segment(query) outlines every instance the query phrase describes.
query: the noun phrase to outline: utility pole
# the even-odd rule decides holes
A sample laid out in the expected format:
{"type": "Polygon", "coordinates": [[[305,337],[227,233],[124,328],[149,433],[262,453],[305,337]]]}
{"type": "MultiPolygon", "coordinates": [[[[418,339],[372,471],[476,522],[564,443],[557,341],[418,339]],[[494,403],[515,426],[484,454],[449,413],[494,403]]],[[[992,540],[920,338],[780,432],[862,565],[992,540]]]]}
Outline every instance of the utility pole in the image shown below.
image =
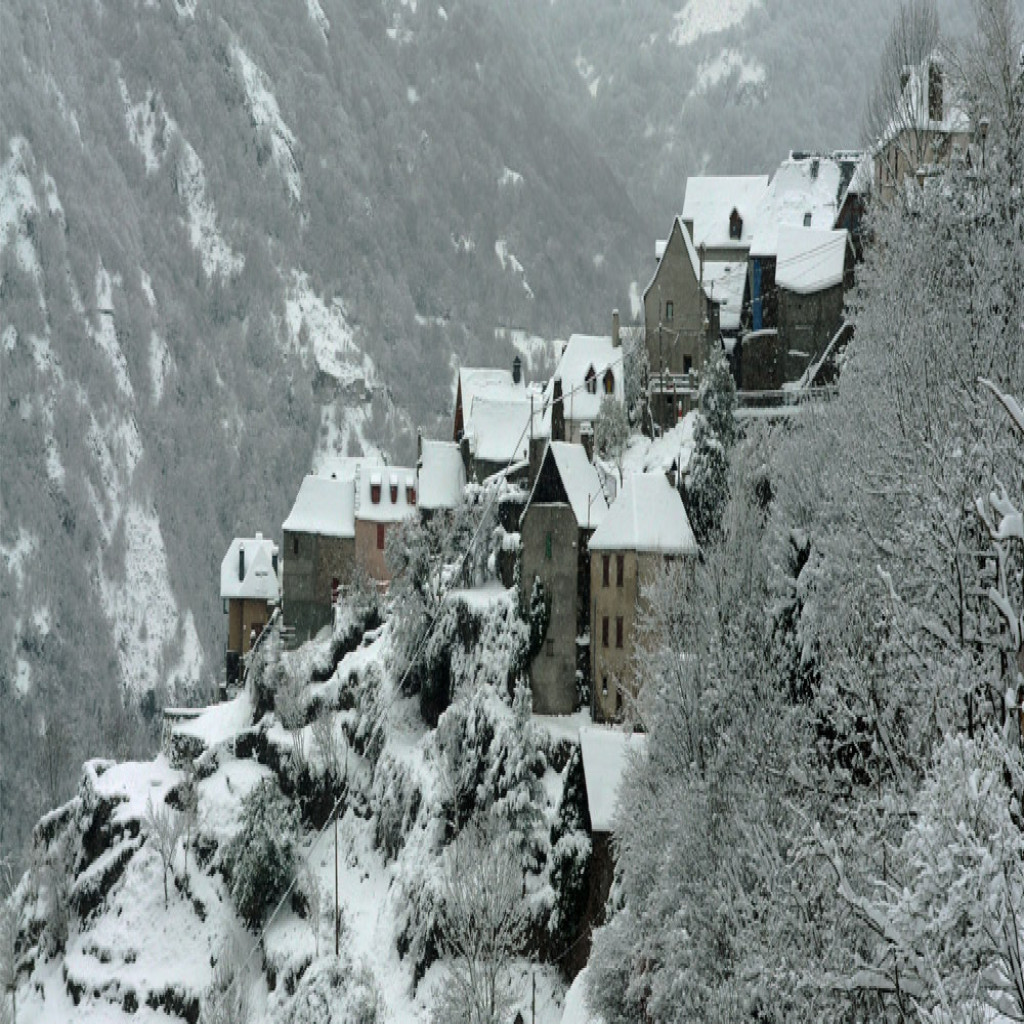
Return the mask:
{"type": "Polygon", "coordinates": [[[536,982],[535,971],[531,973],[532,983],[532,996],[531,1000],[532,1024],[536,1024],[536,982]]]}
{"type": "Polygon", "coordinates": [[[335,849],[334,850],[334,870],[335,892],[335,953],[336,959],[339,955],[340,937],[340,910],[338,886],[338,826],[337,811],[335,811],[334,828],[335,849]]]}

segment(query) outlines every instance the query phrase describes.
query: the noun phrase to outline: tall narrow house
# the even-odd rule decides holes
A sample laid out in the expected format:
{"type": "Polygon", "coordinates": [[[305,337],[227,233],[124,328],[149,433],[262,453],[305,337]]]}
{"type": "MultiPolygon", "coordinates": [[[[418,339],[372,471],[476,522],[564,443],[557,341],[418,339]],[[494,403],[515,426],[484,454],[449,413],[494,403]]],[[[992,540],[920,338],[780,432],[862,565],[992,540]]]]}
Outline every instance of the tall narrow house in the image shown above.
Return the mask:
{"type": "Polygon", "coordinates": [[[229,687],[240,683],[242,660],[268,623],[273,607],[280,601],[280,588],[278,547],[258,532],[254,538],[234,538],[222,562],[220,591],[224,609],[228,617],[225,685],[229,687]]]}

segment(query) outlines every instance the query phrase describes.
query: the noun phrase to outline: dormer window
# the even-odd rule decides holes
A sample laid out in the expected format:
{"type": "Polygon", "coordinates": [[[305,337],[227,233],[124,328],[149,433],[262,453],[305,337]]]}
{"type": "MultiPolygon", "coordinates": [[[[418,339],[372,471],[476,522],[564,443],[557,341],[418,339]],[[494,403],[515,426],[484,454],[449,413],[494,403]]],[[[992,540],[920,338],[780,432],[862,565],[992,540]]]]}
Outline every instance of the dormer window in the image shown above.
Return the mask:
{"type": "Polygon", "coordinates": [[[382,480],[379,474],[372,474],[370,482],[370,492],[371,502],[376,505],[380,503],[381,499],[382,480]]]}
{"type": "Polygon", "coordinates": [[[735,207],[730,214],[729,229],[729,236],[731,240],[741,240],[743,231],[743,218],[735,207]]]}
{"type": "Polygon", "coordinates": [[[585,377],[585,385],[586,391],[590,394],[596,394],[597,381],[596,380],[596,374],[593,366],[590,366],[586,372],[585,377]]]}
{"type": "Polygon", "coordinates": [[[406,480],[406,502],[411,506],[415,506],[416,502],[416,487],[414,477],[410,476],[406,480]]]}
{"type": "Polygon", "coordinates": [[[607,395],[614,395],[614,375],[610,367],[605,373],[603,380],[604,394],[607,395]]]}
{"type": "Polygon", "coordinates": [[[390,500],[392,504],[396,504],[398,499],[398,487],[396,482],[392,482],[389,488],[389,494],[390,500]]]}
{"type": "Polygon", "coordinates": [[[811,227],[812,219],[812,214],[809,212],[805,212],[803,220],[803,227],[807,228],[811,227]]]}

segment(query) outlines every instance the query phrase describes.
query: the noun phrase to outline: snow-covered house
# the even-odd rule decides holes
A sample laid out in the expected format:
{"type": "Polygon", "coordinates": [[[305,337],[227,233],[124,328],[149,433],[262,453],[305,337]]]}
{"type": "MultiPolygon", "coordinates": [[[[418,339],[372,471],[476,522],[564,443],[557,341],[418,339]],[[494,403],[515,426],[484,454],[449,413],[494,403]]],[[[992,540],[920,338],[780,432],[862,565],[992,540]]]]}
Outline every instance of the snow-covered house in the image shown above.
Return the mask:
{"type": "Polygon", "coordinates": [[[546,443],[520,523],[521,559],[520,583],[524,605],[529,608],[535,582],[539,579],[549,610],[548,625],[542,647],[528,668],[535,712],[545,714],[570,714],[579,707],[577,680],[585,686],[589,679],[589,648],[585,640],[589,627],[589,570],[588,541],[608,511],[599,478],[582,445],[556,441],[546,443]]]}
{"type": "MultiPolygon", "coordinates": [[[[677,216],[666,241],[656,244],[657,267],[643,294],[646,345],[650,369],[651,409],[655,420],[663,426],[671,426],[688,411],[695,397],[693,374],[700,371],[707,357],[711,342],[720,336],[719,304],[711,299],[712,281],[742,281],[746,276],[724,268],[705,277],[707,265],[698,255],[689,227],[677,216]]],[[[744,267],[745,252],[738,257],[744,267]]]]}
{"type": "Polygon", "coordinates": [[[879,197],[884,201],[889,200],[907,177],[926,177],[935,173],[957,153],[967,156],[974,130],[956,75],[948,74],[945,59],[937,50],[919,65],[904,67],[901,78],[902,90],[890,120],[873,149],[875,182],[879,197]]]}
{"type": "Polygon", "coordinates": [[[863,155],[857,152],[818,153],[811,154],[795,152],[780,164],[766,190],[756,212],[756,221],[749,252],[750,328],[755,331],[778,328],[775,273],[778,256],[779,232],[786,227],[803,227],[818,231],[834,229],[863,155]]]}
{"type": "Polygon", "coordinates": [[[613,825],[623,777],[632,760],[646,755],[646,736],[638,733],[627,733],[615,728],[586,726],[578,730],[592,846],[592,853],[588,876],[588,896],[584,923],[587,933],[579,964],[585,963],[589,955],[590,931],[602,924],[614,873],[613,825]]]}
{"type": "Polygon", "coordinates": [[[479,394],[474,397],[467,416],[462,442],[467,476],[480,482],[492,475],[518,465],[526,466],[531,435],[531,420],[535,418],[541,404],[541,397],[522,388],[518,395],[497,397],[492,393],[479,394]]]}
{"type": "Polygon", "coordinates": [[[221,564],[220,594],[228,620],[228,631],[226,649],[226,686],[237,685],[240,679],[241,659],[247,654],[269,620],[273,608],[281,600],[281,583],[279,575],[279,552],[276,544],[259,533],[253,538],[234,538],[221,564]]]}
{"type": "Polygon", "coordinates": [[[458,372],[453,420],[453,441],[460,442],[466,430],[469,415],[475,399],[482,396],[501,401],[515,401],[524,397],[526,388],[521,374],[521,362],[516,361],[511,370],[488,367],[481,368],[461,367],[458,372]]]}
{"type": "Polygon", "coordinates": [[[756,224],[756,214],[768,185],[768,175],[747,176],[691,176],[687,180],[681,219],[688,228],[691,239],[698,252],[703,251],[703,259],[712,262],[745,262],[751,245],[756,224]]]}
{"type": "Polygon", "coordinates": [[[356,566],[354,509],[355,503],[354,479],[364,463],[372,465],[372,460],[361,460],[342,467],[334,467],[333,476],[308,475],[304,478],[292,508],[282,527],[284,548],[283,571],[283,615],[285,624],[294,629],[297,640],[307,639],[332,622],[333,608],[340,587],[350,582],[356,566]]]}
{"type": "Polygon", "coordinates": [[[633,695],[633,656],[638,605],[643,587],[667,559],[696,557],[698,549],[680,494],[663,473],[630,475],[590,540],[591,638],[591,662],[593,678],[592,716],[599,722],[620,718],[624,700],[633,695]]]}
{"type": "Polygon", "coordinates": [[[385,556],[387,534],[405,520],[416,515],[418,506],[417,479],[416,469],[393,466],[368,466],[360,469],[355,481],[355,507],[354,514],[355,556],[357,564],[380,584],[389,583],[391,576],[385,556]]]}
{"type": "Polygon", "coordinates": [[[418,478],[418,505],[421,515],[425,518],[439,511],[452,510],[461,502],[466,482],[466,471],[458,443],[424,439],[420,435],[418,442],[417,474],[418,478]]]}

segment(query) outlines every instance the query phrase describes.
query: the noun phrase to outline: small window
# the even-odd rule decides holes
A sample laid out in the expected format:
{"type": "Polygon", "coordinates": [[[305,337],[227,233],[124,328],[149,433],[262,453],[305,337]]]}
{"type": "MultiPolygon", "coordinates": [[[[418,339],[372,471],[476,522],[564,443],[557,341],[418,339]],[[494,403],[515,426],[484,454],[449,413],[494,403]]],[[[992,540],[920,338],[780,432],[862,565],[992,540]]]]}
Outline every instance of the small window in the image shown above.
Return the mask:
{"type": "Polygon", "coordinates": [[[619,553],[616,557],[616,569],[617,587],[621,588],[624,584],[624,555],[619,553]]]}
{"type": "Polygon", "coordinates": [[[809,212],[805,212],[803,220],[803,227],[810,227],[812,222],[812,214],[809,212]]]}
{"type": "Polygon", "coordinates": [[[414,486],[407,486],[407,503],[412,506],[416,506],[416,490],[414,486]]]}
{"type": "Polygon", "coordinates": [[[397,483],[392,483],[389,488],[389,492],[390,500],[392,504],[397,504],[398,496],[398,487],[397,483]]]}
{"type": "Polygon", "coordinates": [[[608,692],[608,687],[607,676],[602,676],[602,696],[607,698],[608,692]]]}
{"type": "Polygon", "coordinates": [[[551,532],[545,534],[545,556],[546,560],[552,560],[553,540],[551,532]]]}
{"type": "Polygon", "coordinates": [[[623,705],[623,700],[621,688],[617,686],[616,689],[616,712],[617,716],[621,716],[623,705]]]}
{"type": "Polygon", "coordinates": [[[604,616],[602,620],[602,646],[607,649],[609,645],[609,616],[604,616]]]}
{"type": "Polygon", "coordinates": [[[610,556],[606,554],[602,556],[602,586],[607,589],[610,585],[610,556]]]}
{"type": "Polygon", "coordinates": [[[665,321],[669,323],[673,322],[674,314],[674,302],[670,300],[665,302],[665,321]]]}
{"type": "Polygon", "coordinates": [[[377,544],[377,549],[383,551],[385,546],[385,528],[384,524],[377,524],[377,534],[376,538],[377,544]]]}
{"type": "Polygon", "coordinates": [[[586,372],[585,377],[585,387],[587,392],[591,394],[596,394],[597,383],[596,380],[596,374],[593,366],[590,366],[586,372]]]}
{"type": "Polygon", "coordinates": [[[370,493],[371,491],[371,502],[374,504],[379,504],[381,496],[381,484],[377,483],[371,483],[370,493]]]}
{"type": "Polygon", "coordinates": [[[684,373],[688,374],[692,372],[693,368],[693,360],[691,356],[685,355],[683,359],[684,373]]]}
{"type": "Polygon", "coordinates": [[[623,617],[616,617],[616,648],[622,649],[623,645],[623,617]]]}
{"type": "Polygon", "coordinates": [[[293,555],[298,556],[299,552],[300,544],[299,537],[297,534],[292,536],[292,547],[293,555]]]}
{"type": "Polygon", "coordinates": [[[743,220],[738,210],[734,208],[730,216],[729,231],[729,237],[733,240],[739,240],[742,238],[743,226],[743,220]]]}
{"type": "Polygon", "coordinates": [[[607,395],[613,395],[615,382],[613,372],[609,368],[605,374],[603,380],[604,393],[607,395]]]}
{"type": "Polygon", "coordinates": [[[546,657],[550,658],[554,658],[554,644],[552,639],[547,639],[545,642],[545,651],[546,657]]]}

